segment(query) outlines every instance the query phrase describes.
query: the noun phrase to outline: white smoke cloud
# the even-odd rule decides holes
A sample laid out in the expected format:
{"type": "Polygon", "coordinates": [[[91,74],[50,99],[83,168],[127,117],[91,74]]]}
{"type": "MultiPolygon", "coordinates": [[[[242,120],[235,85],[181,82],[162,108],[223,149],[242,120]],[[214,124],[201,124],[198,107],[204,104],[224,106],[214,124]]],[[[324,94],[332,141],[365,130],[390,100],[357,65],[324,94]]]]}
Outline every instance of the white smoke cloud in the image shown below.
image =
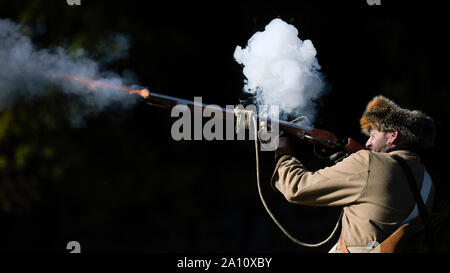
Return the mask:
{"type": "MultiPolygon", "coordinates": [[[[84,84],[66,80],[60,75],[73,75],[116,85],[125,85],[126,79],[110,71],[103,71],[97,61],[86,57],[84,51],[80,50],[75,54],[71,54],[65,49],[61,47],[50,49],[38,49],[29,37],[23,34],[24,27],[8,19],[0,19],[0,111],[11,105],[17,97],[22,96],[31,98],[38,97],[48,89],[49,84],[58,85],[64,93],[79,95],[85,107],[71,113],[69,118],[78,124],[84,115],[99,111],[112,104],[127,107],[133,105],[137,97],[112,88],[99,88],[95,90],[91,90],[84,84]]],[[[112,40],[119,42],[111,46],[111,56],[101,56],[111,61],[119,59],[128,53],[129,43],[125,35],[117,35],[112,40]]],[[[103,45],[102,51],[108,52],[107,48],[103,45]]]]}
{"type": "Polygon", "coordinates": [[[316,106],[313,100],[318,98],[323,94],[325,83],[323,75],[319,72],[320,66],[316,57],[317,52],[310,40],[301,40],[295,27],[277,18],[271,21],[262,32],[257,32],[249,39],[247,47],[243,48],[237,45],[234,55],[235,60],[243,66],[243,73],[246,77],[244,91],[253,95],[258,105],[279,105],[281,112],[281,117],[305,115],[313,122],[316,111],[316,106]]]}

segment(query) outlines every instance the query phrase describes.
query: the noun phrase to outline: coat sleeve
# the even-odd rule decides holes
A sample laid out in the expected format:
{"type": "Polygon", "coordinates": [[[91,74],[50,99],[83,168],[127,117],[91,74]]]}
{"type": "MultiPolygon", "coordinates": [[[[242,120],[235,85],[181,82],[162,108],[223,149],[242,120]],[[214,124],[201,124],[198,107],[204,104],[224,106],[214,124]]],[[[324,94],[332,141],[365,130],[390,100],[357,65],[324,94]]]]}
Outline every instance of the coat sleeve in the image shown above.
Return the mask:
{"type": "Polygon", "coordinates": [[[369,171],[370,151],[363,150],[349,156],[340,162],[333,166],[324,168],[315,172],[311,172],[307,171],[300,161],[294,157],[287,155],[280,158],[277,163],[271,181],[272,185],[282,193],[289,202],[303,205],[322,206],[342,206],[356,201],[363,191],[368,179],[369,171]]]}

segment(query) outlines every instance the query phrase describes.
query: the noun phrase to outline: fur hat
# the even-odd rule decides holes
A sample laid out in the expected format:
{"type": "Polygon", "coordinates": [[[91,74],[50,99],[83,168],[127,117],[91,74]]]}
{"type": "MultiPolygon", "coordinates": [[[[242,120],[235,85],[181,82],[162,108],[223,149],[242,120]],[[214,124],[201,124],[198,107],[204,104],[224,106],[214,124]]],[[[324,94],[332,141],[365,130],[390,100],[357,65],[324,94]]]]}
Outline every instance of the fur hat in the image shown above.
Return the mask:
{"type": "Polygon", "coordinates": [[[401,135],[405,137],[408,144],[419,148],[423,148],[433,146],[436,133],[436,128],[434,120],[430,117],[422,112],[417,110],[410,110],[400,107],[392,101],[381,95],[373,98],[368,104],[360,120],[361,128],[362,133],[368,136],[370,135],[370,130],[375,129],[379,131],[385,131],[398,130],[401,135]]]}

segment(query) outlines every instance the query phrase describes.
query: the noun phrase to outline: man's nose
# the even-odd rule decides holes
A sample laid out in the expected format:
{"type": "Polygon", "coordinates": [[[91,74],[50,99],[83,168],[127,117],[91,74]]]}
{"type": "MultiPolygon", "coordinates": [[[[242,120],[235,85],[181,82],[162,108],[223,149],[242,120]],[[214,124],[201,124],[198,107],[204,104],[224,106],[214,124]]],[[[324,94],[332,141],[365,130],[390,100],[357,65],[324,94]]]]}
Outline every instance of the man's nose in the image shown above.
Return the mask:
{"type": "Polygon", "coordinates": [[[368,139],[365,145],[366,148],[370,150],[370,149],[372,145],[370,139],[368,139]]]}

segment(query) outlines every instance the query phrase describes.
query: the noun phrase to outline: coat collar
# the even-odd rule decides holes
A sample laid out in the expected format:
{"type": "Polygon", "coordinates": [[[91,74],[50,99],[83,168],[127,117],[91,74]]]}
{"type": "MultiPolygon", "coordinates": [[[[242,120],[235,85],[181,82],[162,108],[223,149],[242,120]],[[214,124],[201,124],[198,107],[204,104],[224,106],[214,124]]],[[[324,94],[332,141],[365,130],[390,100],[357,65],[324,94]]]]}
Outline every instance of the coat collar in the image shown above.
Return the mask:
{"type": "Polygon", "coordinates": [[[399,146],[390,149],[386,151],[386,153],[391,154],[396,154],[404,158],[411,158],[416,160],[420,162],[421,160],[420,156],[416,153],[418,152],[412,151],[409,147],[405,146],[399,146]]]}

